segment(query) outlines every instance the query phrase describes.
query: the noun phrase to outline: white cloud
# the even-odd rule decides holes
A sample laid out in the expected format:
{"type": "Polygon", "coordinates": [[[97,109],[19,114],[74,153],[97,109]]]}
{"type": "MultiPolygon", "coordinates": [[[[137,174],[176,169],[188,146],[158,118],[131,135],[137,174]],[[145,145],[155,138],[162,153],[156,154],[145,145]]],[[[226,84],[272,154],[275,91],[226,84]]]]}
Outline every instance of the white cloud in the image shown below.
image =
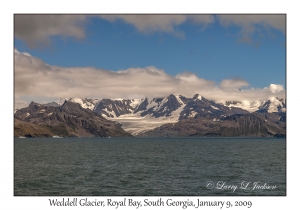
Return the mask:
{"type": "Polygon", "coordinates": [[[249,86],[249,83],[246,81],[242,79],[238,78],[234,79],[225,79],[221,81],[220,86],[220,87],[225,89],[227,88],[231,89],[233,88],[237,89],[235,88],[240,88],[249,86]]]}
{"type": "Polygon", "coordinates": [[[249,83],[241,79],[223,80],[219,85],[212,81],[201,78],[192,73],[186,72],[173,76],[168,74],[161,69],[151,66],[143,68],[130,68],[125,70],[113,71],[88,67],[81,67],[67,68],[48,65],[41,60],[33,56],[29,56],[25,53],[15,52],[15,105],[18,109],[25,102],[19,103],[20,100],[26,98],[30,103],[30,98],[35,100],[39,97],[45,100],[45,98],[64,98],[75,97],[98,98],[111,98],[154,97],[162,97],[171,94],[181,94],[185,96],[190,97],[197,93],[209,99],[216,100],[251,100],[264,99],[270,96],[286,97],[283,89],[277,88],[279,91],[272,92],[265,89],[250,89],[239,91],[238,87],[245,86],[249,83]]]}
{"type": "Polygon", "coordinates": [[[87,15],[31,15],[25,14],[27,15],[15,15],[14,19],[15,37],[25,41],[28,46],[33,47],[45,46],[50,44],[50,37],[53,36],[72,37],[78,39],[85,38],[85,24],[87,21],[87,15]]]}
{"type": "Polygon", "coordinates": [[[158,32],[164,32],[172,34],[178,37],[184,38],[185,36],[184,32],[176,28],[178,26],[182,24],[187,21],[191,21],[191,22],[205,26],[214,22],[214,18],[213,15],[101,15],[100,17],[112,22],[119,20],[123,21],[134,26],[137,30],[144,33],[158,32]]]}
{"type": "Polygon", "coordinates": [[[277,15],[266,14],[264,15],[218,15],[218,20],[222,26],[227,27],[232,26],[236,26],[240,27],[239,36],[239,41],[247,43],[252,43],[253,41],[252,36],[253,38],[253,34],[257,32],[260,36],[264,36],[269,34],[270,33],[270,29],[275,29],[280,31],[284,33],[285,35],[286,23],[286,17],[284,14],[280,15],[276,14],[277,15]]]}
{"type": "Polygon", "coordinates": [[[283,85],[277,84],[270,84],[269,87],[266,87],[265,90],[268,90],[273,93],[278,93],[284,91],[284,89],[283,85]]]}

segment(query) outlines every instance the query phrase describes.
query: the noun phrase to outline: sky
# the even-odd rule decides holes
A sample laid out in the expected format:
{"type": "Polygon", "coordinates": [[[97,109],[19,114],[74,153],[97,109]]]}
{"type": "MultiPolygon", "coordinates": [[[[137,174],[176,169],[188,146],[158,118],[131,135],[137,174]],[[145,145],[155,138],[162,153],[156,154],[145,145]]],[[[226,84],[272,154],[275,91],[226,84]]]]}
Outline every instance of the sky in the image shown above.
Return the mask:
{"type": "Polygon", "coordinates": [[[286,81],[286,15],[280,15],[186,15],[182,14],[172,15],[98,15],[14,15],[14,82],[15,108],[25,107],[32,101],[43,103],[54,101],[60,98],[80,97],[87,98],[128,98],[161,97],[171,94],[180,94],[190,97],[197,93],[211,100],[261,100],[272,96],[285,97],[286,81]]]}

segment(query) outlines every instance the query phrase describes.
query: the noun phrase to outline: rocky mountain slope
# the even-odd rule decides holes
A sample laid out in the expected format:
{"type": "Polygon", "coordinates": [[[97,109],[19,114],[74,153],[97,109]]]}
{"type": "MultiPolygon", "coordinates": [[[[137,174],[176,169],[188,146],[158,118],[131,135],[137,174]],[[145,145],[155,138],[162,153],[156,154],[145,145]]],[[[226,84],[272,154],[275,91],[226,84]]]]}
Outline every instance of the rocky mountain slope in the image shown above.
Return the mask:
{"type": "Polygon", "coordinates": [[[30,123],[27,122],[22,120],[17,117],[14,117],[14,136],[17,137],[21,136],[26,137],[51,137],[55,135],[50,126],[45,125],[45,126],[38,125],[30,123]]]}
{"type": "MultiPolygon", "coordinates": [[[[88,109],[82,108],[78,103],[74,103],[70,101],[66,101],[60,106],[51,106],[43,105],[32,102],[30,104],[28,107],[16,111],[15,115],[18,119],[28,123],[40,126],[47,126],[51,132],[49,135],[57,135],[67,137],[71,136],[82,137],[130,137],[131,135],[123,130],[119,123],[110,121],[101,116],[94,112],[88,109]]],[[[15,123],[15,130],[21,129],[19,128],[20,123],[15,123]]],[[[15,137],[17,134],[15,132],[15,137]]]]}
{"type": "Polygon", "coordinates": [[[191,118],[183,119],[176,123],[172,124],[166,124],[154,129],[140,134],[139,137],[185,137],[192,136],[190,137],[205,136],[228,137],[285,137],[286,134],[285,123],[279,120],[283,118],[280,118],[275,120],[275,116],[270,116],[274,118],[267,121],[265,116],[259,113],[252,113],[247,114],[236,114],[229,116],[223,117],[219,119],[213,118],[209,116],[196,116],[195,118],[191,118]]]}

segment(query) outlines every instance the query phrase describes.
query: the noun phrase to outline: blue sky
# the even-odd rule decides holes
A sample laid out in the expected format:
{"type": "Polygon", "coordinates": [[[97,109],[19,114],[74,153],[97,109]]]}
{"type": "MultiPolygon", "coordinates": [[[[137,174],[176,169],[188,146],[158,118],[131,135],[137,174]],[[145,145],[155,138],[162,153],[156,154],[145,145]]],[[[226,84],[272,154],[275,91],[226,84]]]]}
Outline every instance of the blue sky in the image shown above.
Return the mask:
{"type": "MultiPolygon", "coordinates": [[[[178,15],[138,15],[130,16],[126,15],[116,16],[112,15],[106,16],[80,16],[73,15],[66,17],[57,15],[51,18],[47,16],[28,15],[24,18],[15,15],[15,30],[14,47],[21,54],[25,52],[30,54],[31,58],[39,59],[46,65],[67,69],[86,68],[90,67],[107,72],[116,72],[133,68],[144,70],[150,66],[159,71],[163,71],[167,76],[175,77],[181,74],[191,74],[206,81],[212,81],[215,86],[221,86],[223,80],[243,81],[238,88],[262,88],[267,87],[271,84],[281,84],[285,89],[286,63],[286,54],[285,15],[198,15],[194,16],[178,15]],[[24,29],[27,23],[28,28],[24,29]]],[[[29,92],[17,94],[19,98],[27,101],[31,98],[44,97],[41,93],[34,93],[29,92]]],[[[55,90],[52,95],[47,94],[49,100],[69,95],[54,94],[55,90]]],[[[105,95],[90,94],[85,97],[110,97],[105,95]]],[[[137,91],[134,95],[146,96],[150,94],[137,91]]],[[[124,97],[129,95],[112,94],[113,97],[124,97]]],[[[75,97],[71,93],[69,97],[75,97]]],[[[100,75],[99,84],[102,77],[100,75]]],[[[103,91],[100,87],[99,92],[103,91]]]]}

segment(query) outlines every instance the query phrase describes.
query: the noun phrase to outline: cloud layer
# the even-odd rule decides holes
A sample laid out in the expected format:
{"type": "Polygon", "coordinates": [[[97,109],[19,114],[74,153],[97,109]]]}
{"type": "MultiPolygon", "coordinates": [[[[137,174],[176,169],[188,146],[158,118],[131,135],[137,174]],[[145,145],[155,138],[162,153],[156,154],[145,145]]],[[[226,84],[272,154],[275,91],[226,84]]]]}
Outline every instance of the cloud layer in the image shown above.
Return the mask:
{"type": "Polygon", "coordinates": [[[270,33],[270,29],[275,29],[280,31],[284,33],[285,35],[286,25],[286,16],[284,15],[280,15],[276,14],[278,15],[218,15],[218,20],[222,26],[227,27],[233,26],[237,26],[241,28],[238,35],[240,43],[241,42],[250,43],[254,42],[253,41],[252,37],[255,32],[257,32],[262,36],[266,33],[264,32],[270,33]]]}
{"type": "Polygon", "coordinates": [[[177,15],[15,15],[14,17],[15,37],[16,37],[26,42],[29,47],[37,47],[50,45],[51,37],[55,36],[70,37],[78,39],[84,38],[86,33],[85,26],[90,18],[100,18],[112,22],[120,21],[134,26],[136,30],[144,34],[158,32],[170,34],[180,38],[185,38],[185,33],[178,27],[185,22],[198,25],[200,30],[204,30],[209,25],[219,22],[221,26],[225,27],[238,26],[240,29],[238,36],[239,42],[251,43],[253,42],[252,37],[254,33],[259,33],[261,36],[270,34],[270,29],[275,29],[285,33],[286,21],[286,15],[187,15],[179,14],[177,15]]]}
{"type": "Polygon", "coordinates": [[[132,25],[139,31],[144,33],[161,32],[169,33],[181,38],[184,38],[185,36],[184,32],[176,28],[177,26],[182,24],[187,21],[190,21],[196,24],[205,26],[214,22],[214,15],[101,15],[100,17],[112,22],[120,20],[132,25]]]}
{"type": "Polygon", "coordinates": [[[50,37],[53,36],[71,37],[79,39],[85,37],[85,24],[87,21],[88,16],[84,15],[14,15],[14,23],[15,37],[16,37],[26,42],[29,47],[35,47],[44,46],[50,44],[50,37]]]}
{"type": "Polygon", "coordinates": [[[67,68],[48,65],[41,60],[26,53],[21,53],[15,50],[15,104],[16,108],[25,106],[24,99],[37,99],[38,97],[59,98],[73,97],[96,98],[130,98],[157,97],[162,97],[171,94],[181,94],[190,97],[197,93],[211,100],[254,100],[265,99],[271,96],[285,97],[285,92],[282,86],[278,86],[275,92],[270,90],[274,90],[275,85],[268,89],[245,89],[241,91],[238,89],[249,85],[247,81],[240,79],[225,79],[219,84],[212,81],[201,78],[192,73],[184,72],[175,76],[168,75],[164,70],[151,66],[143,68],[130,68],[125,70],[113,71],[88,67],[82,68],[67,68]]]}

